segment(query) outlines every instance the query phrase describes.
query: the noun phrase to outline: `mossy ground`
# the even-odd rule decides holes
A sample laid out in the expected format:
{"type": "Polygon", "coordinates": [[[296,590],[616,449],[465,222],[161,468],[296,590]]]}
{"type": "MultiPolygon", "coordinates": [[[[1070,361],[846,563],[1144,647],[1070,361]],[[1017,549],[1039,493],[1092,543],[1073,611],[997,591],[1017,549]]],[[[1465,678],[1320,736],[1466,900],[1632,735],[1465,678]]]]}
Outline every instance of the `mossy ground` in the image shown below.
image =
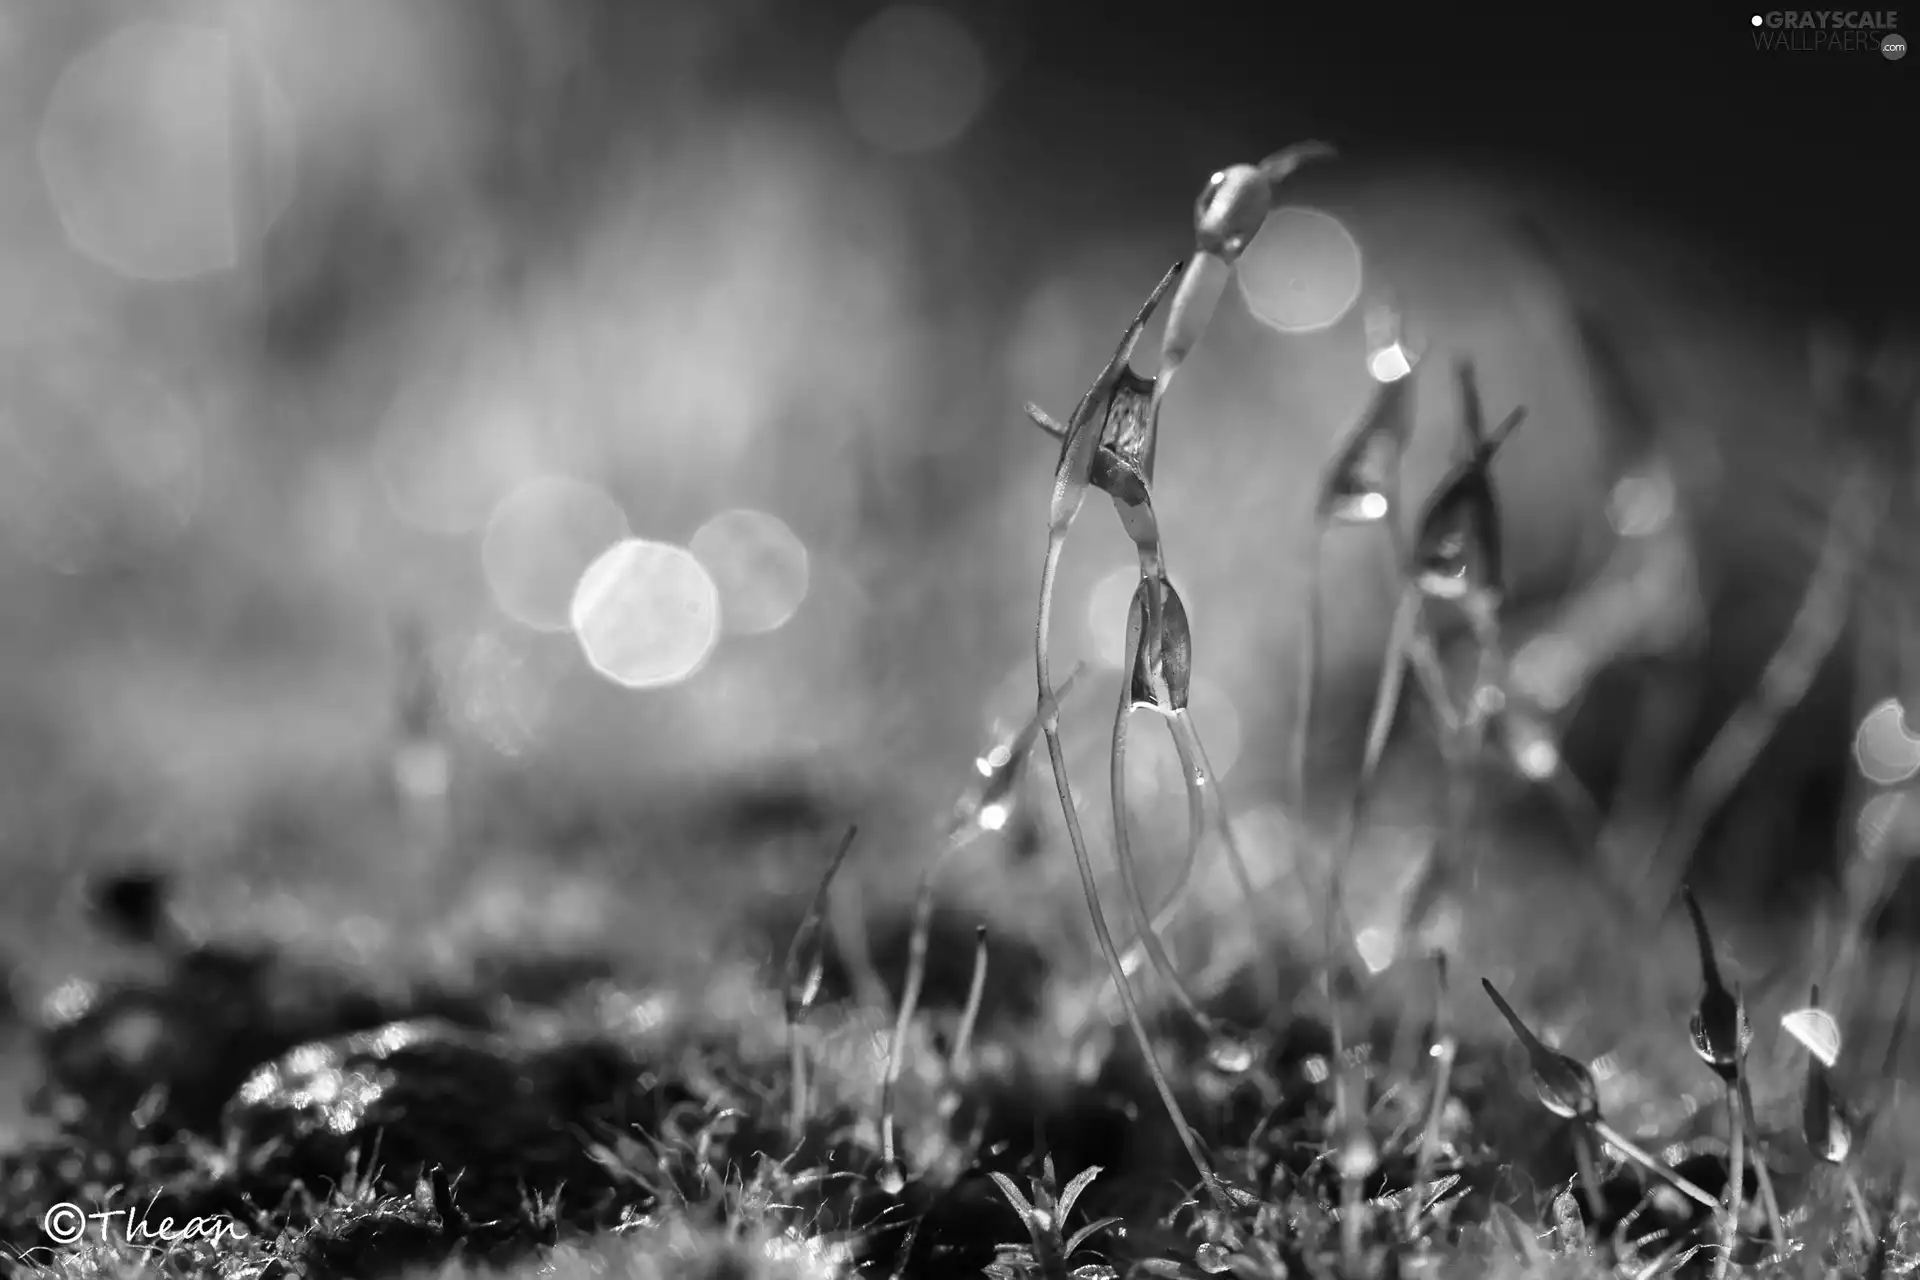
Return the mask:
{"type": "MultiPolygon", "coordinates": [[[[16,985],[50,998],[67,1025],[49,1032],[33,999],[14,1026],[10,1058],[34,1105],[21,1112],[0,1198],[5,1244],[18,1265],[64,1276],[144,1274],[359,1276],[394,1273],[724,1275],[862,1270],[932,1276],[1028,1269],[1027,1233],[990,1173],[1028,1189],[1049,1155],[1060,1181],[1099,1166],[1063,1231],[1113,1215],[1070,1262],[1135,1274],[1336,1275],[1340,1189],[1326,1158],[1329,1038],[1310,964],[1277,956],[1283,1004],[1260,1008],[1244,966],[1213,1003],[1251,1036],[1252,1062],[1235,1062],[1171,1012],[1157,1017],[1160,1056],[1222,1173],[1247,1197],[1224,1220],[1195,1196],[1197,1181],[1126,1037],[1104,1030],[1075,1045],[1067,1030],[1091,986],[1083,939],[1023,932],[1011,910],[993,933],[988,993],[969,1070],[956,1078],[944,1066],[971,964],[975,904],[965,899],[939,913],[924,1016],[909,1047],[899,1104],[900,1146],[911,1178],[896,1195],[879,1186],[877,1104],[888,1017],[858,1004],[837,957],[805,1036],[815,1076],[814,1116],[797,1151],[786,1136],[789,1071],[778,962],[825,854],[824,843],[794,835],[774,857],[788,873],[727,913],[685,915],[703,892],[618,871],[626,860],[495,858],[413,895],[379,892],[409,878],[391,866],[353,896],[246,893],[219,930],[228,940],[161,957],[124,948],[117,964],[60,987],[57,947],[28,960],[16,985]],[[135,1208],[151,1230],[168,1217],[234,1224],[222,1237],[139,1248],[119,1220],[67,1246],[48,1242],[42,1217],[62,1200],[94,1212],[135,1208]]],[[[1553,1213],[1575,1169],[1566,1129],[1534,1104],[1512,1042],[1481,1006],[1471,974],[1456,976],[1447,1010],[1461,1037],[1438,1172],[1445,1188],[1407,1231],[1404,1200],[1433,1077],[1424,1048],[1435,1006],[1430,973],[1411,963],[1352,993],[1348,1045],[1368,1064],[1371,1131],[1381,1151],[1362,1256],[1377,1275],[1640,1275],[1663,1250],[1706,1244],[1686,1265],[1707,1267],[1713,1239],[1697,1219],[1647,1189],[1630,1167],[1613,1166],[1591,1236],[1556,1237],[1553,1213]]],[[[1861,1273],[1871,1262],[1847,1237],[1838,1190],[1793,1137],[1792,1070],[1756,1080],[1796,1243],[1787,1274],[1861,1273]]],[[[1669,1086],[1647,1056],[1634,1087],[1669,1098],[1665,1153],[1710,1191],[1725,1177],[1708,1077],[1669,1086]]],[[[896,995],[905,956],[906,916],[875,902],[870,949],[896,995]]],[[[1559,955],[1513,977],[1526,1007],[1541,1009],[1590,957],[1559,955]]],[[[1884,1193],[1901,1141],[1877,1130],[1863,1143],[1874,1196],[1884,1193]]],[[[1590,1010],[1645,994],[1647,982],[1589,971],[1590,1010]]],[[[1885,1275],[1915,1266],[1920,1230],[1894,1231],[1885,1275]]],[[[1675,1040],[1671,1071],[1685,1073],[1684,1031],[1661,1011],[1642,1038],[1675,1040]]],[[[1612,1088],[1624,1124],[1655,1113],[1612,1088]]],[[[1689,983],[1684,944],[1656,962],[1689,983]]]]}

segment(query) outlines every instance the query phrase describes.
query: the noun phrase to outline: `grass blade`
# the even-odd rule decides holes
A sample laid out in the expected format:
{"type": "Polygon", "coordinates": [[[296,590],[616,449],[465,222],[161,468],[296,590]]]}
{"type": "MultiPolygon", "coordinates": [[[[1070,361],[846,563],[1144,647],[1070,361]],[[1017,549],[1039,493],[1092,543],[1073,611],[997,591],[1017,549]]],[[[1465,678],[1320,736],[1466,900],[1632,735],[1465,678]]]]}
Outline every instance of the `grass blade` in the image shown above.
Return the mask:
{"type": "Polygon", "coordinates": [[[849,826],[820,881],[808,909],[794,935],[785,962],[782,984],[792,1086],[789,1132],[796,1143],[803,1135],[810,1106],[805,1049],[798,1033],[817,999],[824,977],[824,954],[825,920],[831,885],[853,846],[858,832],[857,826],[849,826]]]}
{"type": "Polygon", "coordinates": [[[969,1071],[971,1044],[982,1004],[989,957],[987,926],[981,925],[976,928],[975,956],[966,1001],[958,1027],[949,1060],[949,1073],[956,1077],[964,1077],[969,1071]]]}
{"type": "Polygon", "coordinates": [[[1850,464],[1830,509],[1825,538],[1804,594],[1784,638],[1763,669],[1751,692],[1722,725],[1685,779],[1670,821],[1653,844],[1653,863],[1644,869],[1642,899],[1649,911],[1664,912],[1707,826],[1746,775],[1787,714],[1801,703],[1844,629],[1854,585],[1879,535],[1892,495],[1891,477],[1863,459],[1850,464]]]}

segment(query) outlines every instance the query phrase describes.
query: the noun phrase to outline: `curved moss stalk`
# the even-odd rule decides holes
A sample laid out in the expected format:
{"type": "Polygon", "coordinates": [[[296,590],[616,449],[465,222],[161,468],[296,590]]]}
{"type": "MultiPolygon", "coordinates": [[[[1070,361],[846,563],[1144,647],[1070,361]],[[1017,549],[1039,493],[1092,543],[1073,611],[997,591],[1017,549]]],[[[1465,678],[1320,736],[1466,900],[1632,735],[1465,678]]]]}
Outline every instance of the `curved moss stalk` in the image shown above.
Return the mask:
{"type": "MultiPolygon", "coordinates": [[[[1185,777],[1190,807],[1200,809],[1205,827],[1217,833],[1231,875],[1249,907],[1251,922],[1256,930],[1253,941],[1257,949],[1262,937],[1259,929],[1264,920],[1259,904],[1263,901],[1232,828],[1220,782],[1209,761],[1190,709],[1181,706],[1168,718],[1185,777]]],[[[1278,973],[1255,957],[1256,993],[1265,1010],[1277,1011],[1280,1000],[1278,973]]]]}
{"type": "Polygon", "coordinates": [[[1725,1218],[1723,1224],[1723,1247],[1715,1261],[1715,1280],[1725,1280],[1740,1240],[1739,1223],[1744,1202],[1745,1128],[1741,1115],[1736,1086],[1728,1082],[1727,1098],[1730,1121],[1729,1179],[1726,1187],[1725,1218]]]}
{"type": "Polygon", "coordinates": [[[1409,1239],[1416,1238],[1419,1219],[1439,1150],[1441,1133],[1457,1045],[1451,1030],[1448,966],[1444,952],[1434,954],[1435,978],[1435,1024],[1433,1045],[1434,1077],[1425,1123],[1421,1133],[1405,1227],[1409,1239]]]}
{"type": "Polygon", "coordinates": [[[1057,518],[1049,535],[1036,628],[1035,658],[1041,722],[1063,815],[1094,931],[1145,1065],[1182,1144],[1199,1173],[1212,1203],[1224,1215],[1232,1207],[1158,1060],[1121,963],[1104,912],[1075,801],[1060,731],[1057,702],[1053,699],[1048,650],[1051,607],[1051,589],[1067,529],[1057,518]]]}
{"type": "Polygon", "coordinates": [[[1419,930],[1439,903],[1441,894],[1450,884],[1477,889],[1479,865],[1472,836],[1479,805],[1478,769],[1484,752],[1487,725],[1492,706],[1489,700],[1502,686],[1503,661],[1496,602],[1476,595],[1469,602],[1468,610],[1477,649],[1476,668],[1466,709],[1451,733],[1442,738],[1447,777],[1446,821],[1442,838],[1423,858],[1413,892],[1409,895],[1400,926],[1403,935],[1419,930]],[[1463,868],[1469,873],[1463,884],[1460,875],[1463,868]]]}
{"type": "Polygon", "coordinates": [[[1604,1120],[1596,1117],[1589,1121],[1589,1125],[1595,1135],[1652,1175],[1661,1179],[1717,1217],[1722,1213],[1723,1207],[1719,1200],[1633,1143],[1604,1120]]]}
{"type": "MultiPolygon", "coordinates": [[[[980,762],[981,775],[956,805],[953,824],[921,877],[916,895],[909,945],[908,967],[883,1074],[881,1121],[883,1163],[894,1168],[895,1094],[907,1036],[922,993],[929,946],[937,876],[948,857],[990,827],[987,818],[989,808],[1009,806],[1040,729],[1040,720],[1037,714],[980,762]]],[[[1085,669],[1085,663],[1076,663],[1053,694],[1056,701],[1068,695],[1085,669]]]]}
{"type": "Polygon", "coordinates": [[[800,1032],[818,997],[824,978],[824,954],[825,922],[831,886],[857,839],[858,827],[850,825],[818,884],[814,895],[791,942],[783,969],[782,985],[785,1026],[791,1076],[790,1089],[789,1136],[797,1146],[803,1137],[810,1112],[810,1084],[806,1048],[800,1032]]]}
{"type": "Polygon", "coordinates": [[[1315,513],[1308,539],[1309,563],[1305,625],[1298,648],[1295,703],[1289,754],[1289,765],[1296,816],[1304,823],[1309,810],[1311,757],[1313,718],[1321,676],[1320,665],[1324,642],[1321,560],[1324,548],[1325,525],[1315,513]]]}
{"type": "Polygon", "coordinates": [[[957,1078],[964,1077],[970,1069],[970,1053],[973,1036],[982,1005],[989,958],[987,926],[981,925],[976,927],[976,942],[974,963],[970,979],[968,993],[949,1058],[949,1074],[957,1078]]]}
{"type": "MultiPolygon", "coordinates": [[[[1187,893],[1197,860],[1198,845],[1191,842],[1174,882],[1152,915],[1153,930],[1156,935],[1164,934],[1177,919],[1189,900],[1187,893]]],[[[1111,974],[1106,974],[1092,994],[1084,1012],[1068,1037],[1069,1043],[1076,1050],[1084,1044],[1086,1036],[1103,1021],[1110,1023],[1121,1013],[1107,1006],[1114,991],[1111,974]]],[[[1131,979],[1147,961],[1147,948],[1141,937],[1135,935],[1122,950],[1122,971],[1131,979]]]]}
{"type": "Polygon", "coordinates": [[[1130,1028],[1142,1052],[1144,1063],[1183,1146],[1197,1169],[1216,1210],[1223,1214],[1231,1212],[1231,1204],[1181,1107],[1154,1052],[1152,1043],[1124,972],[1104,914],[1073,795],[1056,714],[1050,715],[1043,726],[1063,813],[1095,934],[1113,980],[1130,1028]]]}
{"type": "Polygon", "coordinates": [[[1572,1135],[1579,1180],[1589,1213],[1598,1222],[1605,1212],[1605,1204],[1593,1146],[1592,1134],[1582,1125],[1574,1125],[1572,1135]]]}
{"type": "MultiPolygon", "coordinates": [[[[1131,848],[1127,794],[1127,745],[1129,721],[1134,708],[1128,689],[1123,685],[1116,711],[1110,749],[1110,779],[1114,824],[1115,856],[1137,933],[1135,945],[1139,946],[1181,1008],[1211,1038],[1219,1033],[1213,1019],[1201,1008],[1178,973],[1156,931],[1152,911],[1148,905],[1131,848]]],[[[1196,797],[1189,795],[1189,848],[1197,853],[1204,821],[1196,797]]],[[[1140,638],[1138,627],[1130,625],[1130,664],[1138,658],[1140,638]]]]}
{"type": "Polygon", "coordinates": [[[882,1169],[888,1171],[899,1169],[896,1141],[896,1090],[905,1055],[906,1038],[911,1029],[923,985],[930,933],[935,881],[941,863],[958,842],[950,840],[923,873],[917,895],[909,947],[908,968],[883,1071],[880,1117],[882,1169]]]}

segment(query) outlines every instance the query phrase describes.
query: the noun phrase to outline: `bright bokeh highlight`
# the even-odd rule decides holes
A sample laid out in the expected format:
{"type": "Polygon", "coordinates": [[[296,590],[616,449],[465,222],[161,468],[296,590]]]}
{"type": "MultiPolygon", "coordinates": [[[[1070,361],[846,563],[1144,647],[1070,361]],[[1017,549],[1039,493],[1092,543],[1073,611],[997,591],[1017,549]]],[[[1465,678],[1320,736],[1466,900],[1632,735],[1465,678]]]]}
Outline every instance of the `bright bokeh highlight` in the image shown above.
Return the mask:
{"type": "Polygon", "coordinates": [[[1412,372],[1412,362],[1405,349],[1399,342],[1393,342],[1371,353],[1368,362],[1370,376],[1382,383],[1396,382],[1412,372]]]}
{"type": "Polygon", "coordinates": [[[807,596],[810,583],[810,563],[807,548],[795,532],[777,516],[759,510],[737,509],[718,513],[695,532],[688,545],[710,575],[720,593],[722,626],[727,634],[754,635],[775,632],[791,620],[807,596]]]}
{"type": "Polygon", "coordinates": [[[659,688],[679,683],[694,674],[710,655],[719,637],[720,596],[713,579],[692,552],[681,546],[629,537],[606,550],[583,571],[572,598],[568,620],[591,667],[608,680],[631,689],[659,688]]]}
{"type": "Polygon", "coordinates": [[[1782,1028],[1825,1066],[1830,1068],[1836,1066],[1842,1045],[1842,1034],[1834,1016],[1823,1009],[1808,1007],[1791,1011],[1781,1017],[1782,1028]]]}
{"type": "Polygon", "coordinates": [[[977,39],[953,15],[930,6],[909,3],[889,6],[857,30],[846,45],[837,71],[841,105],[853,131],[870,144],[890,152],[913,153],[935,150],[957,141],[977,119],[985,104],[989,90],[986,57],[977,39]]]}
{"type": "Polygon", "coordinates": [[[1674,514],[1677,498],[1672,478],[1663,470],[1627,474],[1615,483],[1610,493],[1606,509],[1609,523],[1621,537],[1647,537],[1663,528],[1674,514]]]}
{"type": "Polygon", "coordinates": [[[1856,765],[1867,780],[1881,786],[1898,785],[1920,772],[1920,739],[1908,732],[1902,706],[1896,699],[1887,699],[1877,705],[1864,717],[1857,730],[1854,745],[1856,765]]]}
{"type": "Polygon", "coordinates": [[[260,64],[222,32],[206,27],[142,21],[123,26],[80,54],[64,71],[51,93],[38,136],[39,163],[53,208],[76,251],[130,278],[163,281],[180,280],[231,268],[247,253],[286,208],[293,189],[294,139],[291,108],[260,64]]]}
{"type": "Polygon", "coordinates": [[[538,632],[567,631],[574,589],[585,569],[601,553],[631,533],[625,513],[602,488],[564,476],[541,476],[523,482],[496,506],[482,537],[481,558],[489,589],[498,608],[508,617],[538,632]]]}
{"type": "Polygon", "coordinates": [[[1307,207],[1287,206],[1274,211],[1242,254],[1236,275],[1243,298],[1253,316],[1283,333],[1302,334],[1324,330],[1339,322],[1358,300],[1362,282],[1362,254],[1356,241],[1338,217],[1307,207]]]}
{"type": "Polygon", "coordinates": [[[1355,936],[1355,948],[1369,971],[1374,974],[1382,973],[1391,965],[1397,950],[1397,940],[1392,929],[1376,926],[1369,926],[1360,930],[1355,936]]]}

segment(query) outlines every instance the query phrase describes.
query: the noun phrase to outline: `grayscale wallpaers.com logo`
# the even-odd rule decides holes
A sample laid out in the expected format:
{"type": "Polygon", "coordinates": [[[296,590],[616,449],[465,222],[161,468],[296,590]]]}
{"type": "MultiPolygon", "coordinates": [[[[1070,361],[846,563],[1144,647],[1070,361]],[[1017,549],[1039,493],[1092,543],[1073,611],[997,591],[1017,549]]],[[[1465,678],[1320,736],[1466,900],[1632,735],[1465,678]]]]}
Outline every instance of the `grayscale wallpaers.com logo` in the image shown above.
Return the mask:
{"type": "Polygon", "coordinates": [[[1772,11],[1751,16],[1755,49],[1824,53],[1877,53],[1889,60],[1899,60],[1906,53],[1906,42],[1898,32],[1899,11],[1772,11]]]}

